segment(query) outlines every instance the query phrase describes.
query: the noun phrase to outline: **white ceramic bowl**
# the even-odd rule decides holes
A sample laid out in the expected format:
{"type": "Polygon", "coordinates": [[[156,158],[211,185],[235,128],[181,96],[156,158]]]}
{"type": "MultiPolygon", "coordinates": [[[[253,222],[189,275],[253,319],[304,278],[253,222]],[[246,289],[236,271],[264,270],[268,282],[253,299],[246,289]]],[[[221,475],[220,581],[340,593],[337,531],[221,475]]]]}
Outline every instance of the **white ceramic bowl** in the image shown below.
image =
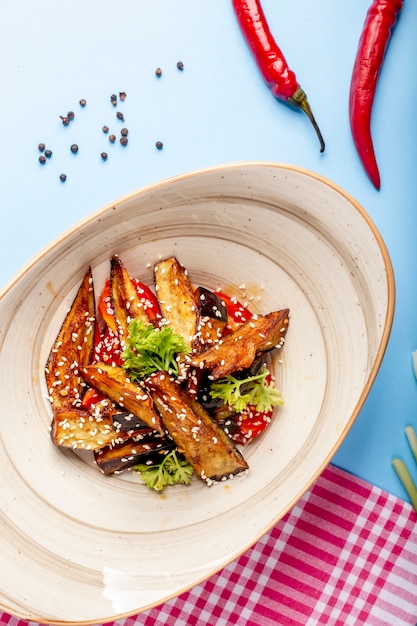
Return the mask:
{"type": "Polygon", "coordinates": [[[387,250],[371,219],[355,200],[333,183],[300,168],[271,163],[243,163],[216,167],[171,178],[121,198],[80,222],[46,247],[3,288],[0,301],[1,335],[0,381],[2,402],[0,495],[1,509],[0,544],[0,605],[3,610],[29,620],[52,623],[98,623],[134,614],[174,596],[216,572],[252,545],[294,505],[327,465],[345,437],[366,398],[382,360],[392,324],[394,305],[394,278],[387,250]],[[103,285],[113,253],[118,253],[132,274],[147,282],[152,279],[149,264],[174,253],[188,269],[192,282],[238,294],[242,283],[253,300],[251,306],[261,313],[289,306],[292,315],[285,347],[273,367],[286,403],[266,433],[245,450],[250,473],[209,488],[196,479],[190,487],[175,487],[159,495],[144,487],[135,473],[106,477],[84,458],[52,446],[48,430],[51,415],[44,382],[44,362],[88,263],[92,264],[97,292],[103,285]]]}

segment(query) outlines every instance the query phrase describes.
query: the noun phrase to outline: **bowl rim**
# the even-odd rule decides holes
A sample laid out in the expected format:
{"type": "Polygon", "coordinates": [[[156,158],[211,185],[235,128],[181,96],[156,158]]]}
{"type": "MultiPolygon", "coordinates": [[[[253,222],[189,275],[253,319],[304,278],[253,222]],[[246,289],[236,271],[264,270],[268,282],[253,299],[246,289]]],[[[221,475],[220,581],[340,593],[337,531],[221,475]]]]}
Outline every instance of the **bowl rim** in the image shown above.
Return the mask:
{"type": "MultiPolygon", "coordinates": [[[[44,246],[23,265],[0,289],[0,301],[22,277],[44,257],[77,231],[91,223],[114,207],[147,193],[161,189],[179,181],[183,181],[201,175],[236,169],[265,168],[291,171],[313,179],[327,186],[342,196],[356,209],[367,224],[375,239],[381,254],[386,275],[387,303],[384,324],[372,366],[357,402],[336,443],[304,486],[289,502],[278,519],[274,519],[253,538],[250,545],[254,545],[259,539],[282,519],[308,490],[325,469],[344,440],[357,417],[373,385],[383,360],[388,344],[394,317],[396,289],[394,271],[388,249],[382,236],[371,217],[360,203],[348,192],[335,182],[318,173],[300,166],[278,162],[257,160],[231,162],[205,167],[173,175],[138,188],[119,197],[95,210],[66,229],[44,246]]],[[[206,580],[210,576],[215,574],[220,568],[213,565],[209,574],[206,573],[192,583],[166,597],[161,601],[133,610],[108,617],[103,617],[102,622],[124,619],[168,601],[174,598],[206,580]]],[[[68,626],[74,625],[83,626],[98,624],[97,619],[78,621],[52,620],[47,623],[68,626]]],[[[248,546],[222,563],[221,570],[232,562],[250,546],[248,546]]],[[[13,616],[32,621],[37,618],[13,610],[13,616]]],[[[8,613],[11,609],[0,603],[0,609],[8,613]]],[[[43,618],[39,616],[41,624],[43,618]]]]}

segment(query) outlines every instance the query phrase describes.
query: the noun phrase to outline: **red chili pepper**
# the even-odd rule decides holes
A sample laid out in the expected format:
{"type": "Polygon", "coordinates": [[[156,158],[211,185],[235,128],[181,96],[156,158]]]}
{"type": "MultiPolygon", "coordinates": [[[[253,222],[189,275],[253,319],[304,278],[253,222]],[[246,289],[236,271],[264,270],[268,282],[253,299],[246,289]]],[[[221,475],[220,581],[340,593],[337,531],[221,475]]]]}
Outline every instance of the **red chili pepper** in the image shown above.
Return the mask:
{"type": "Polygon", "coordinates": [[[242,32],[254,57],[260,71],[275,97],[300,109],[308,116],[316,132],[320,142],[320,152],[324,152],[325,146],[324,141],[311,109],[305,93],[299,84],[294,73],[289,67],[283,54],[272,35],[259,0],[231,0],[242,32]]]}
{"type": "Polygon", "coordinates": [[[236,431],[230,436],[235,443],[245,446],[252,442],[254,438],[260,435],[269,425],[272,419],[273,411],[263,412],[258,411],[253,407],[248,406],[245,410],[241,412],[237,421],[238,427],[236,431]]]}
{"type": "Polygon", "coordinates": [[[116,324],[112,307],[111,291],[110,286],[110,281],[111,280],[107,279],[104,287],[100,295],[98,303],[98,311],[101,316],[106,323],[108,327],[112,330],[115,335],[117,334],[116,324]]]}
{"type": "MultiPolygon", "coordinates": [[[[134,278],[132,280],[139,297],[144,305],[144,309],[150,321],[157,319],[162,317],[160,306],[158,301],[155,295],[147,285],[134,278]]],[[[112,307],[112,301],[111,294],[110,281],[108,278],[100,295],[98,305],[98,311],[101,316],[113,333],[117,334],[116,324],[112,307]]]]}
{"type": "Polygon", "coordinates": [[[228,334],[228,332],[231,332],[241,325],[245,322],[252,318],[252,314],[249,309],[239,302],[236,297],[232,297],[225,294],[219,291],[214,293],[221,298],[225,302],[227,310],[228,316],[228,323],[226,329],[224,329],[223,334],[228,334]]]}
{"type": "MultiPolygon", "coordinates": [[[[104,328],[101,333],[97,328],[95,340],[95,360],[98,361],[110,362],[120,366],[124,363],[121,357],[121,348],[116,327],[116,323],[112,306],[110,281],[108,278],[100,295],[97,308],[99,314],[105,323],[104,328]]],[[[150,323],[162,317],[160,306],[156,296],[148,286],[135,278],[131,278],[139,297],[142,302],[150,323]]]]}
{"type": "Polygon", "coordinates": [[[123,364],[123,360],[121,357],[121,346],[117,335],[113,333],[110,327],[106,325],[103,331],[99,336],[95,343],[94,354],[95,361],[121,366],[123,364]]]}
{"type": "Polygon", "coordinates": [[[93,388],[87,388],[83,396],[81,406],[86,410],[91,409],[94,405],[103,400],[107,398],[105,395],[93,388]]]}
{"type": "Polygon", "coordinates": [[[162,317],[160,305],[158,300],[156,296],[148,286],[144,283],[135,278],[132,278],[132,281],[141,300],[144,306],[144,309],[148,317],[151,322],[162,317]]]}
{"type": "Polygon", "coordinates": [[[403,0],[373,0],[366,16],[358,47],[351,80],[349,105],[350,121],[353,139],[358,153],[366,172],[376,189],[380,189],[380,175],[375,155],[371,132],[371,116],[375,90],[385,54],[391,35],[392,28],[403,5],[403,0]]]}

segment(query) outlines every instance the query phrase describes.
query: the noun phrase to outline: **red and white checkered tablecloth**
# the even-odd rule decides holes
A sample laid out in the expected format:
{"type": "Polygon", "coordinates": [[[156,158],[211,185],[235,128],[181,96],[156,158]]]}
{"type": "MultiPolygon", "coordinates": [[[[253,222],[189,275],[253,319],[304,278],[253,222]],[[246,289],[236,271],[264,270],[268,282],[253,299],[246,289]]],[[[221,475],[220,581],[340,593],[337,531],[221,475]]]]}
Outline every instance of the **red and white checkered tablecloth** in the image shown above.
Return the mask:
{"type": "MultiPolygon", "coordinates": [[[[241,557],[201,584],[171,601],[133,617],[111,622],[115,626],[321,626],[417,626],[417,515],[409,504],[334,466],[330,465],[295,507],[268,533],[241,557]]],[[[0,622],[9,626],[28,626],[26,621],[0,613],[0,622]]]]}

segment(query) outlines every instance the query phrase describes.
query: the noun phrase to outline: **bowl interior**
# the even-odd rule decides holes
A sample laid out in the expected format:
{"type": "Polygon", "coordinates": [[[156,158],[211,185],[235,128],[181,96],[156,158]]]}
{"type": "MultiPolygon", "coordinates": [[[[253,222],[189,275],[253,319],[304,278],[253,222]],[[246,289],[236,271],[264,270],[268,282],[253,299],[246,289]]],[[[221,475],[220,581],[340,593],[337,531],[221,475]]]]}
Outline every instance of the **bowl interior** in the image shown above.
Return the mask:
{"type": "Polygon", "coordinates": [[[173,178],[127,196],[97,212],[62,235],[34,258],[2,291],[0,305],[2,321],[0,375],[4,405],[1,421],[1,445],[5,466],[0,478],[3,525],[0,541],[5,567],[0,574],[0,603],[6,611],[36,621],[98,622],[137,612],[172,597],[215,572],[250,546],[293,506],[331,459],[357,416],[379,368],[389,336],[394,308],[394,282],[390,261],[382,239],[364,210],[340,188],[316,175],[293,167],[267,163],[244,163],[218,167],[173,178]],[[108,478],[98,472],[89,457],[53,448],[49,438],[50,408],[42,375],[46,358],[87,265],[92,265],[96,291],[100,291],[108,274],[110,257],[117,252],[132,275],[151,284],[151,265],[160,258],[174,254],[188,269],[192,283],[225,290],[247,301],[252,310],[263,313],[289,306],[291,315],[286,345],[274,358],[273,370],[285,400],[268,430],[243,452],[250,465],[249,474],[210,488],[197,481],[158,495],[147,490],[131,472],[108,478]]]}

